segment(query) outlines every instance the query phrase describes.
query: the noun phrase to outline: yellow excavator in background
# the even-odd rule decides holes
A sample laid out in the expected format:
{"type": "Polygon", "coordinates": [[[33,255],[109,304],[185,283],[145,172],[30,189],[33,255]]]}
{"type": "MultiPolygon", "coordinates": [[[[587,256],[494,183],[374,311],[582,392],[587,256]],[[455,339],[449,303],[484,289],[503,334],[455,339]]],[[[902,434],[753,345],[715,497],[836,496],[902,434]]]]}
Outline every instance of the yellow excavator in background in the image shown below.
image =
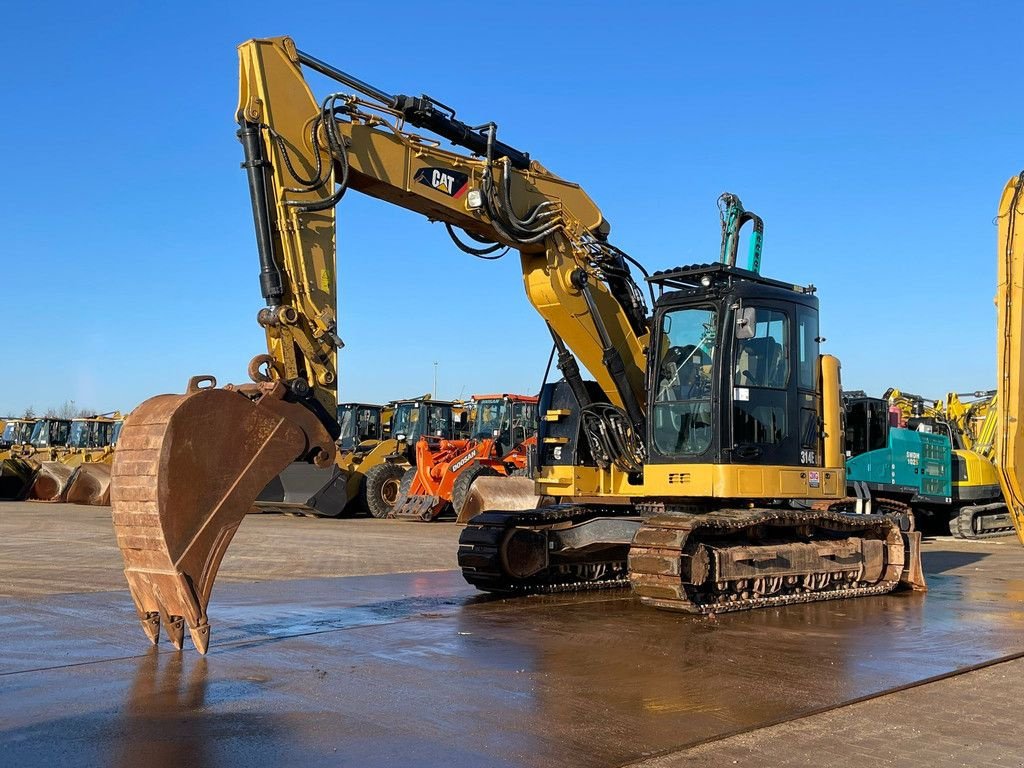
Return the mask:
{"type": "Polygon", "coordinates": [[[1024,399],[1021,376],[1024,364],[1024,324],[1021,317],[1024,312],[1024,202],[1024,171],[1007,181],[1002,194],[997,215],[998,237],[998,269],[996,303],[997,313],[997,391],[996,398],[997,424],[995,445],[995,460],[1005,501],[1009,509],[1019,540],[1024,544],[1024,435],[1021,407],[1024,399]]]}
{"type": "Polygon", "coordinates": [[[146,400],[126,420],[113,466],[113,519],[128,583],[145,633],[156,643],[162,624],[175,647],[181,647],[186,626],[201,653],[209,643],[208,601],[219,564],[236,529],[267,482],[295,459],[329,467],[335,458],[338,331],[335,312],[335,204],[353,190],[442,222],[459,249],[479,257],[517,250],[528,298],[549,327],[563,380],[543,385],[538,411],[542,425],[528,464],[536,493],[558,501],[542,508],[481,512],[462,531],[458,556],[465,579],[482,590],[511,594],[630,585],[645,604],[670,610],[711,613],[886,593],[903,583],[922,587],[916,534],[903,535],[893,518],[812,509],[809,502],[845,497],[839,361],[819,353],[818,302],[813,289],[760,275],[762,221],[731,195],[722,197],[723,242],[719,262],[672,268],[647,276],[650,306],[630,270],[641,265],[608,241],[610,226],[586,192],[498,138],[495,123],[470,127],[436,99],[388,94],[297,49],[289,37],[248,41],[240,47],[240,99],[237,115],[255,223],[268,352],[252,359],[249,384],[218,387],[211,376],[194,376],[183,395],[163,395],[146,400]],[[348,89],[317,100],[303,77],[307,66],[348,89]],[[746,269],[737,266],[740,229],[749,222],[753,229],[746,269]]]}
{"type": "Polygon", "coordinates": [[[1014,528],[1002,495],[992,449],[996,423],[995,392],[948,393],[944,400],[933,400],[892,388],[880,398],[868,398],[864,392],[844,392],[848,485],[858,498],[870,503],[903,506],[914,518],[918,529],[972,539],[1014,535],[1014,528]]]}

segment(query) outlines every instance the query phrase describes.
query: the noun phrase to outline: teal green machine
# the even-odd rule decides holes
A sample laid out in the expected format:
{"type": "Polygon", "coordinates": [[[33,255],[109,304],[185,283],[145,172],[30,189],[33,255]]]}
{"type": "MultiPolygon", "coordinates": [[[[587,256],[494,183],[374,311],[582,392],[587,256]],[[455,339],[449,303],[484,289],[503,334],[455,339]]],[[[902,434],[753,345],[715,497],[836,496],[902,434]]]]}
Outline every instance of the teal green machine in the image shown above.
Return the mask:
{"type": "Polygon", "coordinates": [[[870,491],[870,496],[879,496],[914,504],[950,504],[952,500],[952,444],[948,435],[902,428],[893,423],[888,404],[884,399],[854,396],[843,398],[846,423],[847,482],[853,489],[853,495],[864,499],[864,490],[870,491]]]}

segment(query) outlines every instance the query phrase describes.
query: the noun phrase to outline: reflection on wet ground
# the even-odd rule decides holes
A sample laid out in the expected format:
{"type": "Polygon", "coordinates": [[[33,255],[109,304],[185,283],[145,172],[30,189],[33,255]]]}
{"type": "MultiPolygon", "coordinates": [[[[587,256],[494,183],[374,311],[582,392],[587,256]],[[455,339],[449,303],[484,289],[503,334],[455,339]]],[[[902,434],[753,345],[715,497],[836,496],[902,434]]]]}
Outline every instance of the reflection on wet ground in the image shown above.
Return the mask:
{"type": "Polygon", "coordinates": [[[0,661],[0,734],[5,762],[12,765],[243,765],[250,764],[470,766],[606,766],[802,714],[1024,649],[1024,581],[1017,578],[1022,552],[1003,547],[995,564],[979,552],[926,553],[930,592],[796,606],[703,619],[648,610],[622,591],[506,600],[482,598],[450,572],[219,586],[212,605],[213,641],[209,658],[164,647],[147,651],[126,592],[0,600],[0,631],[8,641],[0,661]]]}

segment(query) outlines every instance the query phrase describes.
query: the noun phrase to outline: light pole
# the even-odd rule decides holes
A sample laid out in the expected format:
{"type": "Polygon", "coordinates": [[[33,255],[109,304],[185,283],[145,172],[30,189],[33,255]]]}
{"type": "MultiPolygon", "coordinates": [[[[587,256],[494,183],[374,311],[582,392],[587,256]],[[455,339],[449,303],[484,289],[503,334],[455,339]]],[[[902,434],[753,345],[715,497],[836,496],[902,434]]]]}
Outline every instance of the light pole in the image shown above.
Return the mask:
{"type": "Polygon", "coordinates": [[[437,389],[437,376],[438,362],[434,360],[433,365],[434,370],[433,387],[433,392],[432,399],[436,399],[437,389]]]}

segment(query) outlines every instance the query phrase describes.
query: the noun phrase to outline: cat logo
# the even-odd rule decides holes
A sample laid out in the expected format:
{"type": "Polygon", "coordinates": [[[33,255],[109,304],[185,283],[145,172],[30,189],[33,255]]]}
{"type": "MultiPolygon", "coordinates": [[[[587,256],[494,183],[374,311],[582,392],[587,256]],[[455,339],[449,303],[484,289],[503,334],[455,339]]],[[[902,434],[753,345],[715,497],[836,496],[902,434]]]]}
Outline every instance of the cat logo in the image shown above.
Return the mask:
{"type": "Polygon", "coordinates": [[[450,169],[431,167],[426,167],[418,170],[415,175],[414,180],[446,195],[455,198],[459,198],[464,194],[467,188],[469,179],[468,175],[450,169]]]}

